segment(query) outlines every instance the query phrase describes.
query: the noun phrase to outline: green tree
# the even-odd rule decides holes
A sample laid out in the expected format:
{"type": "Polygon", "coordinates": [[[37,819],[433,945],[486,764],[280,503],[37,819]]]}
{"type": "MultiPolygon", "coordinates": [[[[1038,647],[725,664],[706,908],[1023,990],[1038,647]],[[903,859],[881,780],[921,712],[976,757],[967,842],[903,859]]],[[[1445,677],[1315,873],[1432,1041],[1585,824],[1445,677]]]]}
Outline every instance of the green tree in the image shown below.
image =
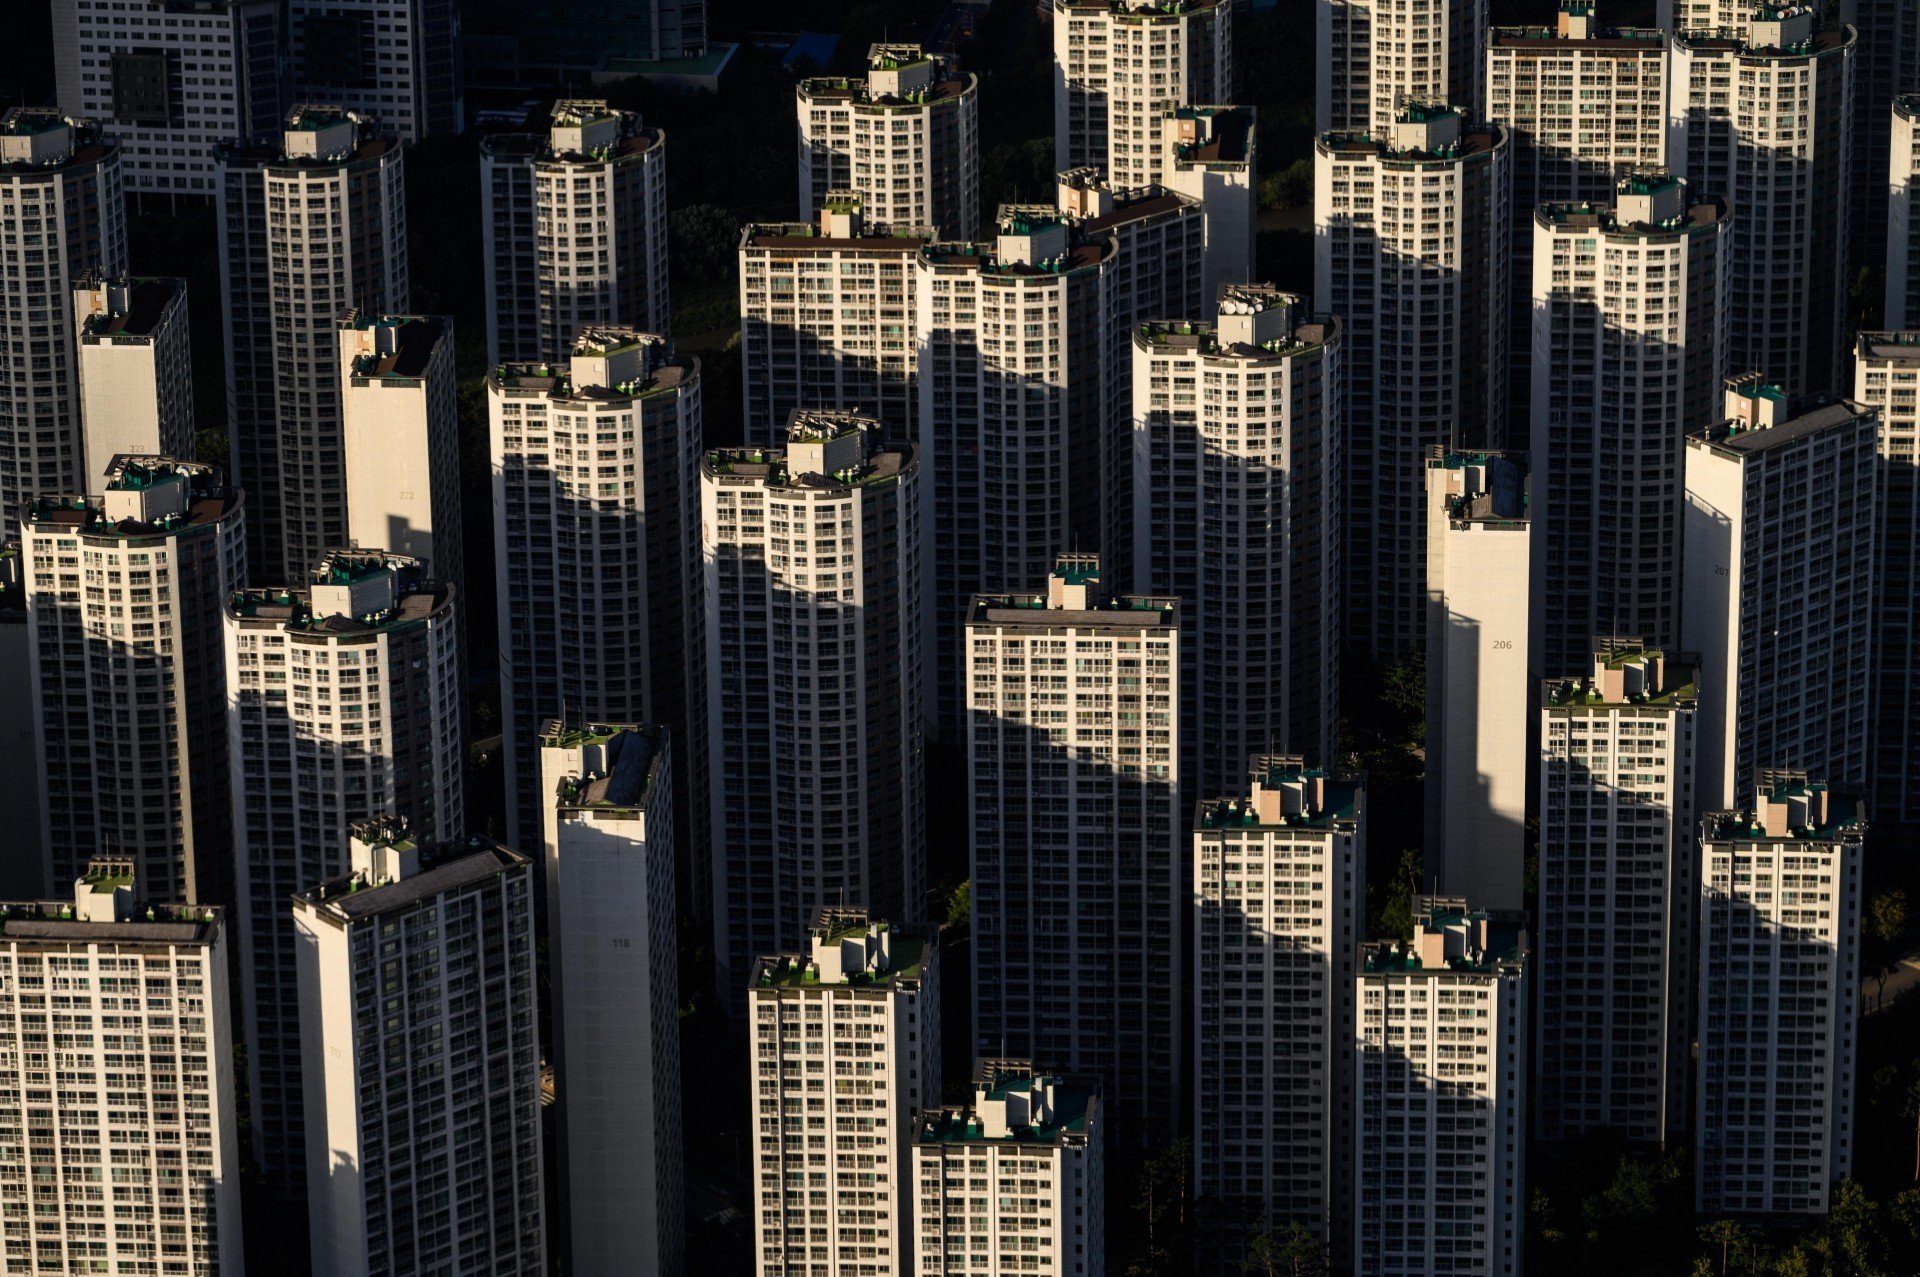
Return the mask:
{"type": "Polygon", "coordinates": [[[730,279],[737,267],[737,254],[741,229],[739,220],[728,209],[712,204],[696,204],[670,212],[668,226],[671,263],[675,274],[690,283],[730,279]]]}
{"type": "Polygon", "coordinates": [[[1423,857],[1419,849],[1403,849],[1396,871],[1388,884],[1384,899],[1369,928],[1369,935],[1378,938],[1411,939],[1413,932],[1412,897],[1419,893],[1423,868],[1423,857]]]}
{"type": "Polygon", "coordinates": [[[947,901],[946,925],[963,929],[968,926],[970,919],[970,880],[963,881],[954,888],[947,901]]]}
{"type": "Polygon", "coordinates": [[[1295,160],[1287,169],[1263,178],[1259,188],[1259,206],[1268,209],[1288,209],[1300,207],[1311,203],[1313,196],[1313,168],[1310,159],[1302,158],[1295,160]]]}
{"type": "Polygon", "coordinates": [[[1727,1277],[1731,1256],[1737,1254],[1741,1248],[1751,1245],[1752,1235],[1748,1230],[1733,1220],[1717,1219],[1698,1228],[1698,1235],[1702,1241],[1718,1249],[1717,1271],[1720,1277],[1727,1277]]]}
{"type": "Polygon", "coordinates": [[[1876,1006],[1883,1000],[1886,980],[1899,968],[1902,957],[1901,949],[1908,927],[1908,903],[1905,891],[1897,888],[1875,893],[1868,902],[1866,923],[1864,928],[1866,957],[1876,980],[1876,1006]]]}
{"type": "Polygon", "coordinates": [[[1247,1254],[1241,1265],[1243,1272],[1260,1274],[1264,1277],[1324,1277],[1329,1271],[1325,1247],[1298,1221],[1290,1222],[1285,1229],[1276,1231],[1265,1220],[1249,1241],[1247,1254]]]}

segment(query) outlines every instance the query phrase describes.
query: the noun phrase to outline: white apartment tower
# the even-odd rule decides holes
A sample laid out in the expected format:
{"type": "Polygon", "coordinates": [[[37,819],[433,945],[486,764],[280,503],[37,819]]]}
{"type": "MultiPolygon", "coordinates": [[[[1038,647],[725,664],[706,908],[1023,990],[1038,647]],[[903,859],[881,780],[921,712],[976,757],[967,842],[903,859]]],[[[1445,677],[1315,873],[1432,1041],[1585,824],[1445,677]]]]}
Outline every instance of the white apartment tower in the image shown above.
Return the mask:
{"type": "Polygon", "coordinates": [[[907,438],[920,440],[918,304],[919,254],[936,239],[931,227],[881,225],[869,219],[863,197],[838,190],[829,196],[814,223],[749,224],[743,230],[739,253],[741,356],[745,433],[747,442],[776,447],[793,410],[816,404],[858,404],[907,438]]]}
{"type": "Polygon", "coordinates": [[[1383,135],[1324,134],[1315,142],[1315,301],[1343,322],[1343,398],[1348,429],[1343,460],[1347,639],[1380,661],[1391,661],[1423,645],[1426,619],[1425,458],[1431,447],[1496,447],[1505,432],[1508,251],[1513,219],[1508,204],[1508,136],[1496,126],[1467,126],[1458,109],[1411,107],[1400,114],[1383,135]]]}
{"type": "Polygon", "coordinates": [[[1801,767],[1857,790],[1868,782],[1874,717],[1872,682],[1878,418],[1871,407],[1823,396],[1795,402],[1754,374],[1728,380],[1724,419],[1690,431],[1686,444],[1682,643],[1702,657],[1696,807],[1704,812],[1750,804],[1754,776],[1761,766],[1801,767]]]}
{"type": "Polygon", "coordinates": [[[761,957],[749,973],[756,1267],[757,1277],[811,1277],[824,1271],[843,1277],[896,1277],[907,1270],[914,1247],[914,1180],[910,1158],[917,1134],[916,1115],[940,1097],[940,990],[936,934],[879,921],[862,908],[821,908],[796,952],[761,957]]]}
{"type": "MultiPolygon", "coordinates": [[[[1105,398],[1092,457],[1099,468],[1098,506],[1072,483],[1068,495],[1070,538],[1061,548],[1099,547],[1107,579],[1120,587],[1133,580],[1132,333],[1141,323],[1170,316],[1201,317],[1210,309],[1200,290],[1204,279],[1218,271],[1208,269],[1205,209],[1198,201],[1158,185],[1118,192],[1089,167],[1056,175],[1058,213],[1067,222],[1069,238],[1108,239],[1114,247],[1106,275],[1106,311],[1101,317],[1106,343],[1098,362],[1105,398]]],[[[1067,374],[1074,378],[1076,357],[1068,357],[1067,374]]],[[[1090,364],[1078,364],[1078,374],[1090,377],[1090,364]]],[[[1078,454],[1077,440],[1069,440],[1069,455],[1078,454]]]]}
{"type": "Polygon", "coordinates": [[[8,1085],[0,1093],[0,1133],[11,1148],[11,1162],[0,1182],[6,1272],[21,1274],[88,1272],[124,1277],[163,1272],[189,1277],[219,1277],[244,1272],[239,1152],[232,1061],[238,1042],[229,1019],[227,920],[222,910],[200,905],[141,903],[133,861],[107,857],[62,883],[60,899],[0,904],[0,1052],[6,1057],[8,1085]]]}
{"type": "Polygon", "coordinates": [[[1613,205],[1618,178],[1628,171],[1652,168],[1666,163],[1668,38],[1666,32],[1650,28],[1609,28],[1600,23],[1592,0],[1563,0],[1553,27],[1496,27],[1490,32],[1487,54],[1487,119],[1508,131],[1511,140],[1512,306],[1508,344],[1510,439],[1523,438],[1532,416],[1531,327],[1535,209],[1548,203],[1613,205]]]}
{"type": "Polygon", "coordinates": [[[300,106],[271,144],[226,143],[216,151],[217,204],[226,331],[228,409],[236,481],[248,495],[249,564],[263,581],[298,582],[324,552],[347,542],[347,500],[338,340],[338,320],[350,308],[378,314],[406,311],[409,293],[402,151],[367,118],[330,107],[300,106]]]}
{"type": "Polygon", "coordinates": [[[1360,0],[1356,3],[1316,4],[1316,36],[1319,73],[1316,97],[1316,129],[1382,136],[1405,106],[1431,102],[1451,102],[1477,115],[1484,102],[1488,8],[1486,0],[1360,0]]]}
{"type": "Polygon", "coordinates": [[[1130,189],[1160,182],[1163,125],[1171,108],[1232,101],[1232,0],[1052,0],[1055,168],[1099,168],[1116,189],[1130,189]]]}
{"type": "Polygon", "coordinates": [[[300,100],[338,102],[350,110],[386,121],[404,143],[411,144],[431,134],[455,134],[466,128],[459,0],[288,0],[287,17],[292,79],[300,100]]]}
{"type": "Polygon", "coordinates": [[[707,697],[715,940],[721,989],[737,989],[759,955],[800,948],[810,920],[822,906],[874,900],[893,917],[918,918],[925,906],[926,836],[922,789],[927,611],[923,572],[922,483],[916,447],[887,440],[881,422],[849,411],[796,411],[789,424],[785,451],[721,449],[703,461],[701,509],[707,697]]]}
{"type": "Polygon", "coordinates": [[[610,108],[604,100],[561,100],[554,104],[548,134],[504,134],[485,138],[480,148],[489,362],[564,365],[580,332],[589,327],[625,326],[663,334],[669,329],[665,133],[643,127],[638,114],[610,108]]]}
{"type": "Polygon", "coordinates": [[[82,491],[84,454],[76,382],[70,285],[85,274],[120,275],[127,269],[126,227],[118,142],[103,139],[92,126],[45,108],[14,107],[0,117],[0,239],[12,245],[32,242],[34,251],[0,253],[0,539],[19,531],[24,504],[46,494],[82,491]]]}
{"type": "Polygon", "coordinates": [[[572,730],[555,721],[540,738],[551,1001],[554,1024],[562,1242],[573,1271],[606,1274],[630,1267],[658,1274],[679,1274],[684,1246],[678,957],[676,948],[675,825],[668,733],[657,726],[592,725],[572,730]]]}
{"type": "Polygon", "coordinates": [[[1106,1272],[1104,1241],[1104,1121],[1100,1098],[1089,1089],[1035,1070],[1028,1061],[982,1060],[969,1103],[923,1111],[917,1118],[911,1170],[914,1227],[913,1258],[904,1270],[915,1277],[1018,1277],[1038,1270],[1063,1277],[1099,1277],[1106,1272]]]}
{"type": "MultiPolygon", "coordinates": [[[[1901,147],[1910,145],[1911,137],[1902,138],[1901,111],[1894,103],[1920,86],[1920,13],[1902,0],[1840,0],[1838,19],[1860,34],[1856,66],[1853,153],[1853,222],[1850,235],[1852,269],[1890,262],[1893,245],[1882,240],[1889,217],[1889,198],[1900,199],[1898,175],[1891,185],[1882,183],[1882,175],[1902,172],[1901,147]]],[[[1920,313],[1909,319],[1897,319],[1889,312],[1882,321],[1890,329],[1920,322],[1920,313]]]]}
{"type": "MultiPolygon", "coordinates": [[[[1920,324],[1920,208],[1916,208],[1920,185],[1916,185],[1916,173],[1920,173],[1920,94],[1903,94],[1893,100],[1891,134],[1887,171],[1887,216],[1872,227],[1875,235],[1884,234],[1886,259],[1883,322],[1887,330],[1898,332],[1920,324]]],[[[1878,170],[1861,170],[1856,181],[1863,186],[1876,184],[1878,170]]]]}
{"type": "Polygon", "coordinates": [[[1255,756],[1246,796],[1202,800],[1194,816],[1192,941],[1196,1023],[1193,1044],[1193,1151],[1196,1194],[1244,1209],[1254,1218],[1302,1223],[1324,1244],[1343,1251],[1348,1240],[1337,1235],[1349,1217],[1352,1177],[1354,979],[1365,918],[1365,788],[1363,779],[1307,767],[1299,756],[1255,756]]]}
{"type": "Polygon", "coordinates": [[[1178,603],[1172,596],[1117,596],[1105,585],[1097,555],[1062,555],[1040,593],[975,595],[966,628],[967,751],[972,819],[973,1033],[976,1056],[1000,1053],[1057,1061],[1063,1073],[1102,1081],[1104,1095],[1149,1129],[1170,1130],[1179,1124],[1184,956],[1181,946],[1184,826],[1178,752],[1180,643],[1178,603]],[[1126,979],[1115,976],[1117,955],[1127,955],[1126,979]]]}
{"type": "Polygon", "coordinates": [[[942,737],[957,741],[964,729],[960,617],[973,592],[1024,588],[1046,577],[1058,552],[1099,540],[1113,397],[1109,379],[1111,288],[1117,250],[1112,236],[1092,236],[1052,205],[1004,205],[991,244],[933,244],[921,252],[916,290],[921,437],[930,465],[931,596],[935,619],[938,721],[942,737]]]}
{"type": "Polygon", "coordinates": [[[1534,460],[1534,649],[1537,670],[1563,675],[1584,670],[1595,634],[1633,634],[1660,648],[1678,643],[1680,615],[1680,489],[1684,467],[1684,426],[1702,425],[1718,417],[1727,346],[1728,283],[1732,272],[1733,212],[1722,198],[1696,199],[1687,184],[1663,170],[1636,170],[1623,177],[1607,203],[1541,204],[1534,215],[1531,300],[1531,455],[1534,460]]]}
{"type": "Polygon", "coordinates": [[[1428,1277],[1435,1272],[1517,1277],[1524,1268],[1526,1061],[1529,958],[1522,916],[1476,911],[1457,899],[1416,898],[1413,940],[1370,943],[1363,952],[1356,984],[1357,1011],[1353,1238],[1354,1272],[1362,1277],[1428,1277]]]}
{"type": "Polygon", "coordinates": [[[1769,770],[1758,773],[1751,807],[1707,814],[1701,826],[1698,1054],[1695,1123],[1695,1209],[1704,1215],[1824,1216],[1831,1206],[1831,1187],[1852,1170],[1860,980],[1861,872],[1866,813],[1859,802],[1798,771],[1769,770]]]}
{"type": "Polygon", "coordinates": [[[1443,889],[1505,912],[1523,908],[1526,795],[1532,762],[1527,753],[1532,662],[1529,636],[1531,531],[1530,484],[1523,454],[1445,452],[1437,448],[1428,462],[1428,568],[1426,794],[1426,864],[1443,889]]]}
{"type": "Polygon", "coordinates": [[[799,221],[815,221],[836,193],[849,190],[860,198],[867,217],[885,225],[937,227],[945,238],[970,241],[977,236],[979,195],[978,76],[960,71],[950,56],[925,52],[919,44],[876,44],[869,48],[864,76],[802,78],[796,89],[799,154],[799,221]]]}
{"type": "Polygon", "coordinates": [[[439,845],[414,841],[404,820],[375,820],[352,827],[349,872],[293,894],[288,925],[297,934],[312,1267],[315,1277],[350,1277],[377,1272],[484,1271],[497,1277],[537,1277],[547,1271],[543,1195],[533,861],[498,844],[477,838],[439,845]]]}
{"type": "Polygon", "coordinates": [[[194,406],[186,280],[119,276],[110,280],[89,274],[74,282],[72,302],[76,324],[76,371],[82,443],[81,489],[90,489],[100,481],[115,455],[143,455],[191,458],[195,448],[194,406]]]}
{"type": "Polygon", "coordinates": [[[458,586],[464,582],[453,328],[451,318],[441,316],[381,315],[352,312],[340,321],[338,332],[348,546],[382,548],[427,562],[436,578],[458,586]]]}
{"type": "MultiPolygon", "coordinates": [[[[1255,111],[1253,107],[1200,105],[1176,107],[1163,121],[1160,183],[1175,193],[1200,202],[1205,228],[1204,267],[1200,285],[1201,317],[1210,316],[1223,288],[1256,278],[1256,224],[1258,216],[1255,111]]],[[[1144,315],[1144,318],[1165,318],[1174,312],[1144,315]]]]}
{"type": "MultiPolygon", "coordinates": [[[[1735,269],[1729,293],[1730,345],[1727,369],[1766,368],[1790,394],[1838,392],[1845,384],[1841,365],[1847,322],[1847,275],[1853,117],[1855,31],[1846,27],[1817,30],[1813,8],[1759,9],[1742,37],[1684,32],[1674,37],[1671,49],[1667,162],[1699,192],[1725,198],[1734,211],[1733,242],[1735,269]]],[[[1883,181],[1882,174],[1862,175],[1858,180],[1883,181]]]]}
{"type": "Polygon", "coordinates": [[[442,841],[465,832],[454,591],[429,580],[421,562],[372,550],[341,550],[327,555],[308,573],[305,586],[236,589],[226,604],[226,667],[233,794],[233,828],[255,1150],[269,1182],[293,1198],[304,1190],[301,1018],[296,973],[296,937],[286,902],[293,893],[348,871],[346,829],[376,816],[401,817],[422,841],[442,841]]]}
{"type": "Polygon", "coordinates": [[[693,358],[670,356],[665,338],[625,328],[591,328],[579,335],[567,365],[505,364],[487,380],[493,484],[493,516],[508,826],[523,847],[540,846],[544,808],[536,739],[547,723],[659,721],[675,734],[680,887],[686,903],[705,900],[705,731],[704,648],[697,524],[702,426],[699,366],[693,358]]]}
{"type": "Polygon", "coordinates": [[[92,496],[47,497],[27,504],[22,530],[29,666],[34,687],[33,730],[42,751],[43,803],[36,817],[49,886],[70,883],[94,854],[133,863],[150,898],[194,902],[230,899],[231,840],[221,602],[244,577],[242,499],[215,468],[154,457],[117,457],[92,496]]]}
{"type": "Polygon", "coordinates": [[[127,0],[119,6],[63,3],[52,5],[55,76],[59,108],[69,116],[97,121],[122,144],[125,188],[128,194],[211,199],[216,189],[212,149],[219,144],[276,131],[288,106],[282,6],[273,0],[127,0]]]}
{"type": "Polygon", "coordinates": [[[1686,1129],[1692,986],[1693,906],[1697,898],[1693,788],[1697,697],[1695,657],[1642,647],[1636,640],[1598,639],[1588,672],[1547,680],[1542,689],[1540,730],[1538,920],[1535,954],[1535,1134],[1547,1141],[1573,1140],[1595,1131],[1612,1130],[1643,1146],[1662,1144],[1686,1129]]]}
{"type": "Polygon", "coordinates": [[[1144,588],[1180,598],[1183,658],[1181,771],[1190,794],[1215,797],[1238,792],[1250,757],[1275,750],[1332,759],[1338,742],[1341,432],[1339,361],[1343,338],[1336,318],[1307,315],[1305,299],[1267,286],[1238,284],[1222,291],[1217,323],[1149,323],[1132,329],[1134,458],[1132,517],[1136,579],[1144,588]]]}
{"type": "Polygon", "coordinates": [[[1855,350],[1855,400],[1879,413],[1876,529],[1874,542],[1873,727],[1869,775],[1872,810],[1887,824],[1920,824],[1920,652],[1915,609],[1920,603],[1920,334],[1909,330],[1859,333],[1855,350]]]}

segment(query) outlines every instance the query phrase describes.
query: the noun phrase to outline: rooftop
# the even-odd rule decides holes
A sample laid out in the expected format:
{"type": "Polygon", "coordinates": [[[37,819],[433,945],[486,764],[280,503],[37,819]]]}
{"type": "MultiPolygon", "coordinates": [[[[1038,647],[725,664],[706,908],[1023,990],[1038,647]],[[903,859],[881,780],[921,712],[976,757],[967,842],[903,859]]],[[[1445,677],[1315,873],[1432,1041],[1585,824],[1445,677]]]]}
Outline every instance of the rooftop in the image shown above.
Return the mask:
{"type": "Polygon", "coordinates": [[[1663,29],[1647,27],[1609,27],[1580,39],[1561,35],[1555,27],[1532,25],[1510,25],[1489,28],[1489,43],[1492,48],[1535,48],[1565,51],[1569,44],[1577,44],[1582,52],[1596,51],[1661,52],[1665,47],[1667,34],[1663,29]]]}
{"type": "Polygon", "coordinates": [[[1524,914],[1474,910],[1457,898],[1414,898],[1415,932],[1413,941],[1395,939],[1370,942],[1362,946],[1363,975],[1429,975],[1440,972],[1492,975],[1526,960],[1528,945],[1524,914]]]}
{"type": "MultiPolygon", "coordinates": [[[[1821,393],[1790,401],[1795,414],[1778,424],[1767,426],[1746,425],[1735,419],[1726,419],[1709,426],[1696,427],[1687,434],[1689,443],[1734,458],[1753,455],[1801,441],[1813,435],[1871,417],[1874,409],[1821,393]]],[[[1785,398],[1777,386],[1760,387],[1762,396],[1785,398]]]]}
{"type": "Polygon", "coordinates": [[[1692,706],[1697,700],[1698,654],[1664,651],[1627,643],[1613,650],[1595,653],[1596,669],[1588,674],[1543,680],[1542,703],[1549,708],[1577,710],[1589,706],[1599,707],[1628,705],[1658,707],[1692,706]]]}
{"type": "Polygon", "coordinates": [[[465,843],[454,843],[422,853],[419,871],[395,882],[369,886],[359,874],[338,878],[294,894],[294,899],[342,926],[371,917],[405,911],[443,894],[454,892],[530,866],[528,858],[495,842],[477,837],[465,843]]]}
{"type": "Polygon", "coordinates": [[[1828,841],[1865,836],[1866,809],[1860,796],[1833,792],[1824,781],[1810,780],[1804,772],[1780,769],[1761,771],[1756,788],[1755,805],[1751,810],[1710,812],[1702,818],[1702,839],[1754,841],[1828,841]]]}
{"type": "Polygon", "coordinates": [[[1099,1104],[1092,1087],[1074,1086],[1057,1077],[1043,1075],[996,1078],[990,1086],[984,1086],[974,1104],[923,1110],[916,1120],[916,1139],[922,1143],[1059,1144],[1065,1136],[1085,1136],[1099,1104]],[[990,1124],[979,1110],[983,1099],[985,1104],[1014,1109],[1005,1120],[990,1124]],[[1035,1116],[1033,1108],[1020,1102],[1028,1095],[1044,1095],[1037,1120],[1012,1121],[1013,1116],[1029,1119],[1035,1116]],[[1004,1129],[1004,1134],[988,1134],[989,1129],[1004,1129]]]}
{"type": "Polygon", "coordinates": [[[842,237],[824,235],[815,223],[750,223],[743,228],[741,243],[743,249],[802,249],[815,251],[842,250],[860,250],[906,254],[916,252],[937,240],[937,231],[930,227],[897,227],[878,225],[862,228],[873,233],[842,237]]]}
{"type": "Polygon", "coordinates": [[[1616,207],[1590,203],[1544,203],[1537,206],[1535,216],[1539,225],[1612,234],[1622,233],[1643,236],[1652,234],[1681,235],[1714,228],[1726,222],[1730,215],[1730,206],[1723,197],[1715,196],[1687,206],[1681,216],[1658,225],[1642,222],[1622,222],[1616,218],[1616,207]]]}
{"type": "Polygon", "coordinates": [[[812,929],[813,953],[774,955],[760,958],[751,987],[763,989],[797,989],[827,987],[885,988],[919,981],[934,937],[932,931],[896,926],[869,918],[864,910],[822,910],[823,920],[812,929]],[[884,954],[883,965],[863,965],[844,971],[836,980],[830,971],[823,980],[820,959],[842,944],[853,944],[865,939],[867,955],[884,954]]]}
{"type": "Polygon", "coordinates": [[[646,808],[662,775],[667,756],[665,729],[657,727],[592,725],[568,731],[555,722],[541,737],[542,746],[582,750],[588,755],[588,770],[563,778],[557,798],[561,808],[632,812],[646,808]]]}
{"type": "Polygon", "coordinates": [[[1179,106],[1168,114],[1173,121],[1195,120],[1204,126],[1200,140],[1193,142],[1173,142],[1173,156],[1176,164],[1239,166],[1250,162],[1255,144],[1255,110],[1250,107],[1223,105],[1179,106]]]}
{"type": "MultiPolygon", "coordinates": [[[[76,917],[74,900],[0,902],[0,939],[27,942],[36,941],[84,943],[109,942],[157,945],[208,945],[214,940],[223,917],[221,908],[206,905],[152,904],[136,907],[131,921],[88,921],[76,917]]],[[[112,883],[94,890],[112,891],[112,883]]]]}
{"type": "Polygon", "coordinates": [[[87,276],[76,281],[76,288],[104,293],[105,308],[85,315],[81,328],[82,341],[110,341],[120,338],[136,339],[151,336],[176,299],[185,299],[186,281],[178,278],[144,277],[120,277],[113,279],[87,276]]]}
{"type": "Polygon", "coordinates": [[[1252,783],[1260,791],[1292,790],[1310,795],[1308,803],[1262,802],[1259,797],[1203,800],[1197,806],[1198,827],[1209,829],[1260,828],[1327,829],[1355,824],[1366,788],[1364,776],[1331,773],[1323,769],[1306,767],[1300,759],[1276,757],[1257,760],[1252,783]]]}
{"type": "Polygon", "coordinates": [[[1268,341],[1260,345],[1220,342],[1218,325],[1195,321],[1151,321],[1140,325],[1135,329],[1137,344],[1193,352],[1205,357],[1263,362],[1283,360],[1324,347],[1339,331],[1338,319],[1328,316],[1323,316],[1294,328],[1287,337],[1268,341]]]}
{"type": "Polygon", "coordinates": [[[374,337],[375,353],[353,356],[351,376],[362,379],[418,379],[425,376],[436,348],[451,331],[451,318],[436,316],[363,314],[356,311],[341,321],[343,328],[371,333],[374,337]]]}
{"type": "Polygon", "coordinates": [[[815,473],[792,474],[789,470],[786,451],[730,446],[709,451],[703,461],[703,471],[725,482],[762,483],[775,487],[808,488],[861,487],[899,479],[914,468],[916,452],[914,445],[876,444],[867,450],[862,464],[831,475],[815,473]]]}
{"type": "Polygon", "coordinates": [[[1373,155],[1387,161],[1413,163],[1448,163],[1485,157],[1506,144],[1506,132],[1498,124],[1464,124],[1457,142],[1432,151],[1416,148],[1395,150],[1390,141],[1355,132],[1330,132],[1319,135],[1316,145],[1331,154],[1351,156],[1373,155]]]}
{"type": "Polygon", "coordinates": [[[1869,360],[1902,363],[1920,363],[1920,330],[1882,330],[1859,332],[1856,342],[1856,358],[1863,361],[1869,360]]]}
{"type": "Polygon", "coordinates": [[[1780,48],[1759,47],[1750,43],[1745,33],[1738,31],[1685,30],[1674,33],[1674,42],[1687,50],[1711,53],[1722,52],[1745,59],[1770,61],[1835,55],[1856,41],[1856,32],[1852,26],[1840,26],[1817,31],[1808,40],[1780,48]]]}
{"type": "Polygon", "coordinates": [[[452,607],[452,588],[429,579],[426,564],[418,559],[377,550],[338,550],[330,552],[312,572],[305,588],[275,586],[243,588],[230,593],[227,608],[235,619],[275,626],[293,632],[350,637],[401,630],[421,624],[452,607]],[[392,588],[371,590],[364,595],[371,610],[348,616],[339,612],[317,613],[312,599],[315,589],[324,590],[327,596],[390,576],[392,588]]]}
{"type": "Polygon", "coordinates": [[[1172,629],[1177,627],[1178,598],[1171,596],[1109,596],[1097,602],[1090,596],[1087,608],[1068,608],[1051,605],[1047,592],[1025,594],[974,594],[968,623],[1045,628],[1068,626],[1108,626],[1125,629],[1152,627],[1172,629]]]}
{"type": "Polygon", "coordinates": [[[24,508],[24,523],[42,532],[118,538],[152,538],[181,535],[216,526],[240,508],[242,494],[227,484],[218,467],[157,457],[116,456],[108,469],[102,494],[29,499],[24,508]],[[177,476],[184,481],[184,498],[178,509],[156,504],[144,517],[110,515],[109,509],[123,506],[110,494],[143,492],[177,476]]]}

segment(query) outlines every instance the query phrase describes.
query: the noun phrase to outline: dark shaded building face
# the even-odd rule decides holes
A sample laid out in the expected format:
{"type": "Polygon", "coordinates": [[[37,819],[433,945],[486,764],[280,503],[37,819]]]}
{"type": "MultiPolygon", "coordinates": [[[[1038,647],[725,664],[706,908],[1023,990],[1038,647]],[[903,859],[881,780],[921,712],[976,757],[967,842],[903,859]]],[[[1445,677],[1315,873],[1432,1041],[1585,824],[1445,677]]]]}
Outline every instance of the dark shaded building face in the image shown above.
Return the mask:
{"type": "Polygon", "coordinates": [[[374,83],[372,60],[366,47],[371,43],[371,25],[364,16],[350,13],[309,14],[304,25],[305,49],[303,72],[306,82],[370,88],[374,83]]]}
{"type": "Polygon", "coordinates": [[[112,59],[112,74],[114,118],[121,122],[164,127],[175,123],[170,85],[170,60],[166,52],[114,52],[112,59]]]}

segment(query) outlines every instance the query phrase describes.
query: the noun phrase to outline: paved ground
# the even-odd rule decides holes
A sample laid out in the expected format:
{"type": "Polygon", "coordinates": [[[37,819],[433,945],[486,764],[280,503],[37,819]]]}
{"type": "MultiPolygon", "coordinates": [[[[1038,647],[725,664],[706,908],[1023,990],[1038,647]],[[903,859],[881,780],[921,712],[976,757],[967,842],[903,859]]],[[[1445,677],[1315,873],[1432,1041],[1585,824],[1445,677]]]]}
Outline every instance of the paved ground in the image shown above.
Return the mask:
{"type": "Polygon", "coordinates": [[[1877,979],[1870,977],[1864,981],[1862,1006],[1864,1014],[1872,1014],[1891,1002],[1902,993],[1920,984],[1920,951],[1906,956],[1886,981],[1883,995],[1877,979]]]}

